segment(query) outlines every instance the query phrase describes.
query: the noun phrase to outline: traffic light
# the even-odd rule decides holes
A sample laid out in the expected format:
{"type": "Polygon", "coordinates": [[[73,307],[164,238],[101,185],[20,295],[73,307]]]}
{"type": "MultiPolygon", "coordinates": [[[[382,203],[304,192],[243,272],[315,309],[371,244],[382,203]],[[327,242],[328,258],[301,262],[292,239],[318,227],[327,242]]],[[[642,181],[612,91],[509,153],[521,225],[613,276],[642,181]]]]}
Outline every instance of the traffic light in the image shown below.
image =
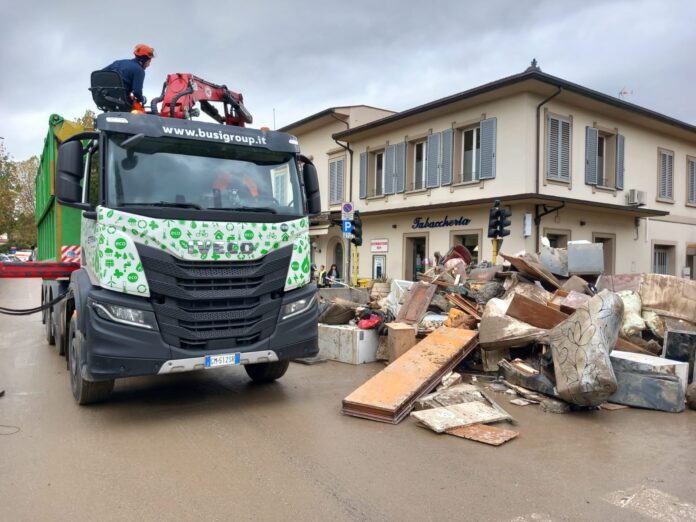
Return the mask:
{"type": "Polygon", "coordinates": [[[487,237],[493,239],[503,238],[511,234],[508,228],[511,224],[510,218],[512,214],[511,210],[499,208],[500,204],[500,200],[495,200],[493,207],[490,209],[489,213],[488,232],[487,237]]]}
{"type": "Polygon", "coordinates": [[[350,241],[357,246],[362,246],[362,222],[359,211],[354,211],[353,220],[351,221],[352,225],[352,233],[354,237],[350,241]]]}
{"type": "Polygon", "coordinates": [[[498,211],[497,232],[497,237],[501,238],[510,235],[510,231],[507,227],[511,226],[511,220],[509,219],[512,214],[511,210],[507,209],[501,209],[498,211]]]}
{"type": "Polygon", "coordinates": [[[498,222],[498,214],[500,210],[497,205],[500,203],[496,201],[496,204],[490,209],[488,227],[488,232],[487,237],[493,239],[497,238],[498,222]]]}

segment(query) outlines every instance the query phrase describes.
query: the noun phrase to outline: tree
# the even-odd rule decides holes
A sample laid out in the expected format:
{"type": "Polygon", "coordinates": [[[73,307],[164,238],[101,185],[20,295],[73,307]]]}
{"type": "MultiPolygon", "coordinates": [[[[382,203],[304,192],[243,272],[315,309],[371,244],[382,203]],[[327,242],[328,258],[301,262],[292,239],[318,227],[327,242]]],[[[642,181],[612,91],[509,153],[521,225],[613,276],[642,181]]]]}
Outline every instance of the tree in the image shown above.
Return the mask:
{"type": "Polygon", "coordinates": [[[9,233],[13,224],[15,203],[13,186],[16,166],[10,155],[7,152],[2,142],[0,142],[0,234],[9,233]]]}
{"type": "Polygon", "coordinates": [[[39,166],[39,159],[36,155],[27,160],[15,163],[13,176],[14,208],[14,217],[13,224],[9,230],[10,242],[21,248],[28,248],[34,246],[37,240],[36,236],[35,213],[36,206],[35,195],[35,179],[39,166]]]}

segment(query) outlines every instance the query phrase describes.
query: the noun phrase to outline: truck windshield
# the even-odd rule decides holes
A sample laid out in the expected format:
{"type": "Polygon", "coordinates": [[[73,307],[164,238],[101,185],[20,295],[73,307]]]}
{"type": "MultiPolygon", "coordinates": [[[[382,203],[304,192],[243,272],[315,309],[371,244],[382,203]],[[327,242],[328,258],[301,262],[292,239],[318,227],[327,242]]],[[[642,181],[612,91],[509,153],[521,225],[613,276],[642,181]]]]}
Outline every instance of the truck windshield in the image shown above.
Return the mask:
{"type": "Polygon", "coordinates": [[[302,216],[303,204],[295,161],[291,154],[250,147],[196,141],[146,138],[126,150],[121,144],[131,135],[112,135],[109,140],[107,164],[107,203],[108,207],[150,206],[268,213],[295,216],[302,216]]]}

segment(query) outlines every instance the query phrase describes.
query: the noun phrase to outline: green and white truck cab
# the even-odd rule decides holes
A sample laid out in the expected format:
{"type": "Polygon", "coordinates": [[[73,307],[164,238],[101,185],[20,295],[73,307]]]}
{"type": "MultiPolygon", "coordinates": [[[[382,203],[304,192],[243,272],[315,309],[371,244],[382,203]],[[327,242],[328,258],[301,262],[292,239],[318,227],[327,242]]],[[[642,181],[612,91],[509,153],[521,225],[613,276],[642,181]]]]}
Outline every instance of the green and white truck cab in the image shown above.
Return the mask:
{"type": "Polygon", "coordinates": [[[285,373],[290,359],[316,355],[318,349],[316,288],[310,280],[309,216],[320,211],[317,169],[301,154],[295,137],[282,133],[142,114],[106,113],[98,117],[95,130],[76,134],[60,145],[55,176],[55,190],[58,203],[82,210],[80,237],[81,268],[73,273],[69,282],[71,295],[53,315],[64,319],[63,340],[69,364],[73,394],[81,405],[109,397],[116,378],[169,373],[242,364],[254,381],[273,381],[285,373]]]}

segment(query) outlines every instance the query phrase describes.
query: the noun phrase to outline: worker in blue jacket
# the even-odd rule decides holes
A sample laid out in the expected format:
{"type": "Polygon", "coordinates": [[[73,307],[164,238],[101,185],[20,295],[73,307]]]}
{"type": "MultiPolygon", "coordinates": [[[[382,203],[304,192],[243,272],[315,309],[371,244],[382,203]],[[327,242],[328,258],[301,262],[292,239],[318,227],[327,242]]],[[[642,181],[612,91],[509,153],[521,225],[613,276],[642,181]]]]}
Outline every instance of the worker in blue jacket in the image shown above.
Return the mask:
{"type": "Polygon", "coordinates": [[[134,59],[128,59],[118,60],[103,69],[105,70],[117,72],[122,79],[126,89],[138,103],[145,106],[146,100],[142,92],[145,75],[145,71],[155,56],[155,52],[153,48],[144,44],[137,44],[134,49],[134,59]]]}

